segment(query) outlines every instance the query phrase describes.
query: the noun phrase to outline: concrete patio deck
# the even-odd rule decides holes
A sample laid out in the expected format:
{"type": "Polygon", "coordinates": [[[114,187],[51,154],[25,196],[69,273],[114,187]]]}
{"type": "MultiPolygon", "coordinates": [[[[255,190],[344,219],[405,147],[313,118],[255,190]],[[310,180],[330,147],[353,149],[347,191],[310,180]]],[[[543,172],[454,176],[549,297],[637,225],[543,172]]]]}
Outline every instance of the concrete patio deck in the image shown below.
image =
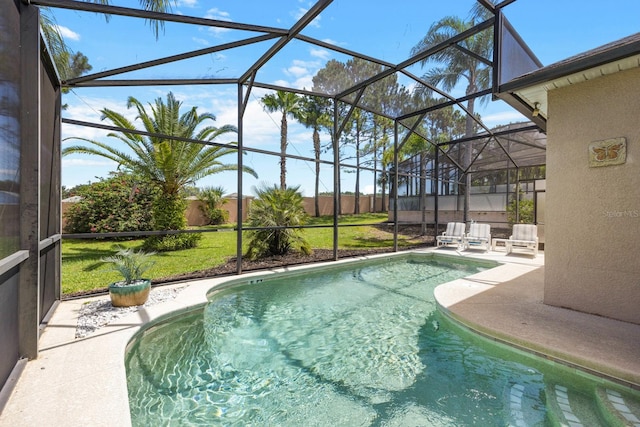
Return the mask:
{"type": "MultiPolygon", "coordinates": [[[[545,306],[542,302],[543,291],[544,253],[536,257],[492,251],[485,254],[472,251],[459,252],[454,249],[439,249],[433,251],[456,256],[497,260],[504,264],[496,268],[440,286],[436,291],[437,302],[447,314],[483,334],[531,350],[612,378],[640,389],[640,326],[616,321],[560,308],[545,306]]],[[[151,320],[206,302],[206,294],[213,286],[239,277],[193,281],[173,300],[149,307],[145,307],[82,339],[75,339],[77,317],[84,300],[65,301],[60,304],[41,336],[39,359],[28,362],[0,418],[0,426],[130,426],[124,362],[125,349],[130,339],[140,327],[151,320]]],[[[243,275],[243,279],[266,274],[262,272],[243,275]]]]}

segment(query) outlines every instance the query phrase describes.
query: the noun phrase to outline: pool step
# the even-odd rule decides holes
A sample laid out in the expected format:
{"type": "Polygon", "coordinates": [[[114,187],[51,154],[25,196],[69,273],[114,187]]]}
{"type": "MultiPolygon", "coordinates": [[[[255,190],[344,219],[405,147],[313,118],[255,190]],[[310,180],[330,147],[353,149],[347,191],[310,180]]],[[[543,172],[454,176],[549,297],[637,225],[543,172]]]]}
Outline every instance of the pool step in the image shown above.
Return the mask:
{"type": "Polygon", "coordinates": [[[506,424],[510,427],[521,427],[540,426],[544,425],[544,411],[540,410],[545,406],[540,394],[540,388],[528,386],[516,383],[507,388],[506,392],[508,404],[509,422],[506,424]]]}
{"type": "Polygon", "coordinates": [[[596,397],[598,405],[603,415],[611,426],[620,427],[640,427],[640,398],[631,396],[629,394],[606,388],[598,387],[596,391],[596,397]]]}
{"type": "Polygon", "coordinates": [[[593,396],[584,395],[571,390],[564,386],[556,384],[547,384],[546,389],[546,404],[548,409],[547,414],[552,426],[571,427],[587,427],[606,426],[599,415],[593,404],[593,396]]]}

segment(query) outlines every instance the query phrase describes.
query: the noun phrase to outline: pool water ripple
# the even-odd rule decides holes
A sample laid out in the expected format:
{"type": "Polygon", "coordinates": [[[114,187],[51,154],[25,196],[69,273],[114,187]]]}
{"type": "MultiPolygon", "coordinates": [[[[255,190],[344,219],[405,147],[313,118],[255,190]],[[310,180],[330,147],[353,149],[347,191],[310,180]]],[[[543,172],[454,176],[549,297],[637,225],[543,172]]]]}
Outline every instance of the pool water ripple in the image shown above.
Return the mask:
{"type": "MultiPolygon", "coordinates": [[[[307,274],[286,276],[250,285],[238,285],[215,292],[203,309],[151,328],[135,341],[127,356],[128,383],[133,426],[162,425],[385,426],[430,425],[546,425],[545,389],[548,383],[570,383],[578,381],[563,370],[505,348],[490,348],[442,317],[437,311],[432,292],[436,285],[480,271],[478,266],[406,259],[307,274]]],[[[593,387],[581,379],[578,387],[593,387]]]]}

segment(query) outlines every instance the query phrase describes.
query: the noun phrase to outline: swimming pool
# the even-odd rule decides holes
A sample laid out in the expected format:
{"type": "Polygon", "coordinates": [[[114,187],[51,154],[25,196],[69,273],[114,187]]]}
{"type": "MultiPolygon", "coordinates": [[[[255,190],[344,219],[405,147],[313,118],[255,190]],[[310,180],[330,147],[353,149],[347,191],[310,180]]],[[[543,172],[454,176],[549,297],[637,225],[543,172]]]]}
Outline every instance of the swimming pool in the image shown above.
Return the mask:
{"type": "Polygon", "coordinates": [[[610,425],[606,409],[609,402],[634,406],[639,395],[620,386],[480,338],[442,317],[436,308],[432,290],[438,285],[479,271],[491,266],[456,262],[432,255],[395,257],[301,274],[284,274],[215,290],[206,306],[144,330],[132,343],[126,358],[132,425],[342,425],[346,426],[467,425],[542,425],[575,417],[588,426],[610,425]]]}

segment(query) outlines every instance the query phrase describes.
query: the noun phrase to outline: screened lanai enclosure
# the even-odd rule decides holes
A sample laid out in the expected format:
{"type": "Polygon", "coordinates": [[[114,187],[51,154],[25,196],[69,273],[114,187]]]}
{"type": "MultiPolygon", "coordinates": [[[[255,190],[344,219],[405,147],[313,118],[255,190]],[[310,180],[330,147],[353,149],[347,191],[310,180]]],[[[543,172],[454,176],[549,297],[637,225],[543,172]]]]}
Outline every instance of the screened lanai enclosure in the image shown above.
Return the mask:
{"type": "MultiPolygon", "coordinates": [[[[481,221],[505,228],[520,216],[520,204],[533,202],[539,224],[544,203],[545,120],[543,107],[501,92],[500,85],[541,66],[505,17],[516,0],[444,2],[440,11],[421,0],[402,2],[402,8],[382,8],[362,1],[357,15],[345,11],[352,0],[318,0],[302,10],[300,1],[246,1],[234,16],[212,7],[204,16],[191,16],[185,2],[165,10],[136,8],[131,1],[93,2],[65,0],[0,0],[0,173],[0,372],[0,384],[10,384],[26,359],[37,357],[39,328],[60,296],[61,246],[63,238],[60,207],[61,185],[76,165],[86,164],[83,183],[118,169],[117,163],[91,162],[74,156],[60,160],[61,147],[95,140],[121,151],[123,142],[109,133],[231,149],[224,162],[237,165],[237,170],[223,171],[214,182],[237,196],[236,218],[237,273],[241,273],[247,204],[240,202],[262,183],[298,188],[316,201],[320,194],[333,196],[333,259],[338,259],[341,230],[349,226],[343,215],[365,211],[388,212],[387,226],[397,238],[399,227],[412,223],[433,234],[449,220],[481,221]],[[134,108],[126,108],[130,96],[147,106],[173,93],[185,107],[216,114],[216,126],[232,125],[238,131],[210,140],[181,137],[143,128],[134,108]],[[504,124],[488,119],[495,104],[518,113],[504,124]],[[103,119],[105,109],[120,111],[137,129],[122,128],[123,124],[103,119]],[[73,51],[79,35],[68,29],[69,21],[81,27],[90,52],[73,51]],[[397,48],[410,29],[420,29],[407,50],[397,48]],[[457,26],[435,26],[451,15],[461,16],[457,26]],[[367,43],[374,33],[383,33],[385,43],[367,43]],[[407,24],[400,29],[388,24],[393,18],[407,24]],[[285,107],[293,96],[297,109],[285,107]],[[352,195],[349,204],[341,195],[352,195]],[[269,111],[268,98],[276,105],[269,111]],[[256,173],[237,172],[247,168],[256,173]]],[[[157,230],[136,233],[140,235],[177,234],[180,230],[157,230]]],[[[94,232],[72,238],[96,238],[94,232]]],[[[118,237],[116,232],[98,237],[118,237]]]]}
{"type": "Polygon", "coordinates": [[[545,157],[546,136],[531,122],[506,125],[494,128],[489,132],[479,132],[472,138],[435,144],[428,150],[422,151],[398,163],[397,197],[390,200],[392,211],[399,223],[417,223],[423,226],[451,221],[474,221],[488,223],[497,228],[507,228],[512,222],[537,222],[542,232],[544,223],[545,157]],[[463,179],[465,172],[470,179],[470,192],[463,191],[466,183],[463,179]],[[470,156],[469,168],[464,168],[465,156],[470,156]],[[465,204],[469,207],[465,214],[465,204]],[[394,210],[395,202],[399,208],[394,210]]]}

